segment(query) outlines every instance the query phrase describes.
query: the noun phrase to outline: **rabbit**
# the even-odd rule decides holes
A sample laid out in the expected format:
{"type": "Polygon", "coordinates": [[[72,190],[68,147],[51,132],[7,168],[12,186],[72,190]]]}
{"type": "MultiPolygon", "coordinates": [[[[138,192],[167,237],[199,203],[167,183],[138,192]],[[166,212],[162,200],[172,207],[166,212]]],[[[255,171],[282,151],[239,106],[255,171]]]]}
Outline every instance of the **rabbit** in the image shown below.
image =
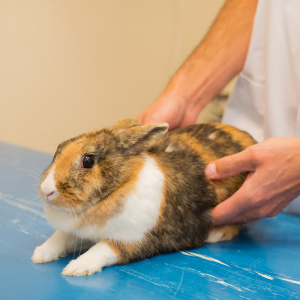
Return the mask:
{"type": "Polygon", "coordinates": [[[77,276],[90,275],[101,271],[103,267],[149,258],[155,255],[201,247],[206,242],[215,242],[232,239],[241,229],[241,225],[213,226],[212,209],[219,203],[231,196],[243,183],[246,178],[247,172],[221,180],[211,180],[206,177],[204,171],[207,164],[221,157],[239,152],[257,142],[250,135],[233,127],[216,123],[206,123],[194,125],[168,132],[168,123],[143,126],[136,120],[124,119],[111,126],[75,137],[60,144],[49,167],[42,176],[39,190],[44,202],[45,215],[48,221],[57,231],[40,246],[35,249],[32,259],[34,263],[50,262],[66,255],[74,249],[74,244],[87,240],[93,243],[89,250],[68,264],[62,271],[62,275],[77,276]]]}

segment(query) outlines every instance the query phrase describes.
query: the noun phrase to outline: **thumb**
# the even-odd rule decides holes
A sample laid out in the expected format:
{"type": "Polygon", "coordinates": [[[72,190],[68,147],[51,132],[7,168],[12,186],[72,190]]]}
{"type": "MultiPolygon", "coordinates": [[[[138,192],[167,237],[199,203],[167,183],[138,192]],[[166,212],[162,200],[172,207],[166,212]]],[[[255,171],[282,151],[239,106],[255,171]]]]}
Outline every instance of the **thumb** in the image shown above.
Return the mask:
{"type": "Polygon", "coordinates": [[[255,167],[254,159],[253,161],[252,157],[251,152],[248,147],[247,149],[243,151],[233,155],[227,156],[208,164],[205,169],[205,175],[211,179],[220,179],[229,177],[248,171],[254,171],[255,167]]]}
{"type": "Polygon", "coordinates": [[[142,126],[146,125],[150,125],[156,123],[160,123],[160,122],[156,120],[159,120],[159,116],[156,115],[158,114],[153,114],[146,112],[148,111],[143,111],[137,118],[137,119],[141,124],[142,126]]]}

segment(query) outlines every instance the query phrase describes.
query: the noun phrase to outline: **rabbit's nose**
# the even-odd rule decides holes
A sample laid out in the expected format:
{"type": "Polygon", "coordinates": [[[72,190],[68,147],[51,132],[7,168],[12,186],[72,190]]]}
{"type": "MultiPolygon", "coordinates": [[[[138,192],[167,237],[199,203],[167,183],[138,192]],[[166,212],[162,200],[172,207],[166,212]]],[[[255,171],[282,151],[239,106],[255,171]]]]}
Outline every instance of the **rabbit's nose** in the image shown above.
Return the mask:
{"type": "Polygon", "coordinates": [[[46,201],[49,205],[51,203],[51,199],[52,201],[54,197],[50,197],[53,195],[54,195],[54,191],[52,191],[52,192],[44,196],[46,196],[46,201]]]}
{"type": "Polygon", "coordinates": [[[54,174],[54,168],[52,168],[48,174],[45,179],[41,184],[41,190],[43,194],[44,194],[47,201],[48,202],[52,199],[56,191],[55,185],[54,174]]]}
{"type": "Polygon", "coordinates": [[[54,194],[54,191],[52,191],[52,192],[46,195],[48,197],[54,194]]]}

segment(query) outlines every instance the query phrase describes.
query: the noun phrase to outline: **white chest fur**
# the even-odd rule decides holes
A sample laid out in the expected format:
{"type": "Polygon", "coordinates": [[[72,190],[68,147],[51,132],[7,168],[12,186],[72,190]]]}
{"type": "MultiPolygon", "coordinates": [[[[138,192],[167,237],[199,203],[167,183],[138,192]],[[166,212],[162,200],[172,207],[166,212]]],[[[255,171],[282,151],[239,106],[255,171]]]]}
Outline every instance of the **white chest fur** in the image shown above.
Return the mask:
{"type": "Polygon", "coordinates": [[[125,200],[122,212],[107,221],[104,227],[100,228],[95,225],[89,226],[79,229],[74,229],[73,225],[76,221],[72,214],[56,210],[46,204],[45,210],[46,216],[50,224],[54,227],[63,231],[71,232],[80,237],[99,241],[103,239],[111,239],[130,242],[137,241],[143,239],[145,233],[153,229],[159,217],[161,204],[163,198],[164,176],[158,167],[154,159],[148,156],[145,156],[144,166],[140,172],[136,184],[135,191],[128,195],[125,200]],[[61,215],[65,213],[65,218],[61,215]]]}

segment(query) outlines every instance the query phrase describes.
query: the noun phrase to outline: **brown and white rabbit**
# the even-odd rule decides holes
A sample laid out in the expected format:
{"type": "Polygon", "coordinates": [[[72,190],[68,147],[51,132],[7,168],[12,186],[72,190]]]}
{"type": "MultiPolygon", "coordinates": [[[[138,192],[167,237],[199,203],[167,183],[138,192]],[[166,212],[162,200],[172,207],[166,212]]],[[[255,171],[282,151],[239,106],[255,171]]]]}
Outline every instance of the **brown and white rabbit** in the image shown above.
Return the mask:
{"type": "Polygon", "coordinates": [[[103,267],[144,259],[159,254],[200,247],[206,242],[215,242],[230,239],[239,232],[241,226],[236,225],[213,227],[211,209],[234,193],[243,183],[247,174],[245,173],[225,179],[212,181],[205,176],[204,169],[208,163],[224,156],[239,152],[256,143],[250,135],[231,126],[214,123],[194,125],[168,132],[168,127],[166,123],[143,126],[136,120],[126,119],[118,122],[112,126],[84,134],[59,144],[52,162],[42,177],[40,187],[40,192],[44,201],[45,214],[49,222],[57,231],[43,244],[35,249],[32,259],[35,264],[55,260],[73,250],[74,244],[80,239],[93,241],[94,245],[86,252],[68,264],[63,270],[62,275],[80,276],[102,271],[103,267]]]}

